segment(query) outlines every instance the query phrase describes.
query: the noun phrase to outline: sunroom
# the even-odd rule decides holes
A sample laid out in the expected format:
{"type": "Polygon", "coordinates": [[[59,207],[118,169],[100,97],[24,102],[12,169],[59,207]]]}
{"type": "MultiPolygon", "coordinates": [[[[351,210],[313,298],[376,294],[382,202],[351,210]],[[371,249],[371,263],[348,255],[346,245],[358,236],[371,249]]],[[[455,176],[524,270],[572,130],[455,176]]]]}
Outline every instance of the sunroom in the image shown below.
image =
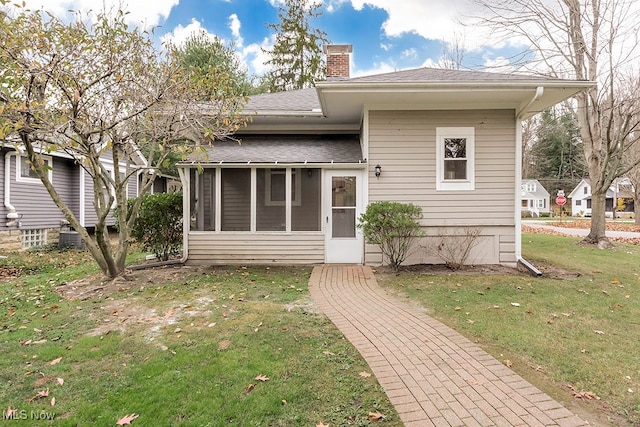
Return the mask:
{"type": "Polygon", "coordinates": [[[185,249],[191,264],[268,263],[313,263],[332,262],[332,256],[338,256],[342,263],[345,257],[333,251],[328,254],[327,247],[350,251],[352,258],[350,262],[362,262],[363,242],[356,225],[363,204],[362,170],[366,167],[358,135],[270,136],[254,136],[240,137],[240,141],[220,141],[208,149],[206,161],[188,161],[179,164],[184,196],[184,223],[190,225],[185,235],[185,249]]]}

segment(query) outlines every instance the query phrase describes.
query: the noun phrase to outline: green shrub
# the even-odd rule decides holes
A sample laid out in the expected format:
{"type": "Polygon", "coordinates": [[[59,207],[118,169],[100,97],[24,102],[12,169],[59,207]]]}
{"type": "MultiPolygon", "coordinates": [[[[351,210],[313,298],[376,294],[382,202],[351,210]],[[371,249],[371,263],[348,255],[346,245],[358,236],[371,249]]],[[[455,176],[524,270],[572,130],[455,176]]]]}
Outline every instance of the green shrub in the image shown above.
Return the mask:
{"type": "MultiPolygon", "coordinates": [[[[160,259],[166,261],[170,255],[179,251],[182,245],[183,226],[182,221],[183,203],[182,193],[174,192],[172,193],[157,193],[144,195],[138,216],[131,231],[131,236],[147,250],[151,251],[160,259]]],[[[131,207],[136,199],[129,199],[128,203],[131,207]]]]}
{"type": "Polygon", "coordinates": [[[359,216],[358,227],[362,229],[366,242],[372,244],[379,244],[383,257],[383,263],[386,258],[391,266],[396,272],[399,267],[407,258],[412,244],[415,239],[423,235],[419,222],[422,217],[422,209],[416,205],[399,203],[399,202],[382,201],[369,204],[365,212],[359,216]]]}

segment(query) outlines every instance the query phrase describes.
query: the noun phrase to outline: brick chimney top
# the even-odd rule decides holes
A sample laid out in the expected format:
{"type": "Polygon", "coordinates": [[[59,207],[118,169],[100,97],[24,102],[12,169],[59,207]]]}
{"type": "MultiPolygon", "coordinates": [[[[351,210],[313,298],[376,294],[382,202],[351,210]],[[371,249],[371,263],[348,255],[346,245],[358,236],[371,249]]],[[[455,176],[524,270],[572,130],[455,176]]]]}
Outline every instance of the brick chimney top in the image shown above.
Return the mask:
{"type": "Polygon", "coordinates": [[[324,45],[324,52],[326,55],[326,67],[327,65],[326,74],[327,80],[332,79],[350,78],[350,54],[352,51],[352,44],[336,44],[334,45],[324,45]]]}

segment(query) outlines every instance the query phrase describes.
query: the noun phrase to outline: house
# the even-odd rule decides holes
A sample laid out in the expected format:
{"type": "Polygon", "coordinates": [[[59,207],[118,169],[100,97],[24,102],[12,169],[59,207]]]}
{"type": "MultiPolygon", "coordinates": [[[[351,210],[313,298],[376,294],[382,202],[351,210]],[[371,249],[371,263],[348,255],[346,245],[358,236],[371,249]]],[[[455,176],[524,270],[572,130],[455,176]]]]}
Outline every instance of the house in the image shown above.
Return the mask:
{"type": "MultiPolygon", "coordinates": [[[[56,242],[60,231],[66,228],[64,216],[55,204],[34,170],[30,166],[24,153],[6,144],[0,151],[0,191],[2,191],[4,203],[0,207],[0,250],[20,250],[56,242]]],[[[50,167],[49,178],[62,198],[79,220],[82,225],[89,228],[98,220],[93,205],[93,181],[86,171],[69,154],[54,151],[43,157],[50,167]]],[[[127,192],[128,197],[138,196],[138,179],[135,175],[128,181],[127,192]]],[[[109,154],[104,154],[101,161],[112,174],[114,169],[113,162],[109,154]]],[[[120,173],[125,173],[125,166],[120,166],[120,173]]],[[[112,218],[108,225],[112,225],[116,222],[112,218]]]]}
{"type": "Polygon", "coordinates": [[[538,180],[532,179],[528,179],[522,181],[521,188],[521,206],[522,214],[535,217],[539,217],[543,214],[550,214],[550,194],[538,180]]]}
{"type": "MultiPolygon", "coordinates": [[[[614,211],[619,211],[619,200],[622,200],[624,207],[623,212],[632,217],[634,210],[634,206],[631,182],[626,178],[617,178],[611,185],[607,191],[606,196],[605,215],[610,218],[614,218],[614,211]]],[[[569,195],[571,201],[572,215],[576,216],[591,217],[591,183],[589,179],[582,179],[569,195]]],[[[620,217],[620,212],[615,215],[620,217]]]]}
{"type": "Polygon", "coordinates": [[[242,141],[218,141],[208,149],[208,156],[178,163],[184,196],[184,259],[189,264],[261,263],[266,264],[354,263],[381,264],[383,258],[377,245],[366,244],[356,223],[369,202],[382,201],[410,202],[421,206],[425,215],[421,224],[428,235],[417,244],[406,264],[443,262],[435,255],[421,248],[446,235],[455,238],[466,229],[480,229],[480,235],[468,263],[515,265],[520,257],[521,121],[591,86],[591,82],[563,80],[507,74],[424,68],[353,78],[349,77],[351,45],[327,45],[327,79],[313,88],[254,96],[245,108],[252,121],[233,137],[242,141]]]}

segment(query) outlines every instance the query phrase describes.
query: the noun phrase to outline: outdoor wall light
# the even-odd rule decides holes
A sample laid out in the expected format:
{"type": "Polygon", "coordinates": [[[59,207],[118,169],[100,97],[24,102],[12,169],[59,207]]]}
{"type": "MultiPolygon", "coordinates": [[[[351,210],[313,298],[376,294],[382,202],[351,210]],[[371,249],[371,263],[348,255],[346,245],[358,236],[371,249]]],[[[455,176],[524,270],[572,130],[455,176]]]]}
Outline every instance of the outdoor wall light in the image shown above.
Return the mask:
{"type": "Polygon", "coordinates": [[[380,164],[376,165],[374,169],[375,169],[375,175],[378,179],[381,174],[381,169],[382,169],[380,165],[378,165],[380,164]]]}

